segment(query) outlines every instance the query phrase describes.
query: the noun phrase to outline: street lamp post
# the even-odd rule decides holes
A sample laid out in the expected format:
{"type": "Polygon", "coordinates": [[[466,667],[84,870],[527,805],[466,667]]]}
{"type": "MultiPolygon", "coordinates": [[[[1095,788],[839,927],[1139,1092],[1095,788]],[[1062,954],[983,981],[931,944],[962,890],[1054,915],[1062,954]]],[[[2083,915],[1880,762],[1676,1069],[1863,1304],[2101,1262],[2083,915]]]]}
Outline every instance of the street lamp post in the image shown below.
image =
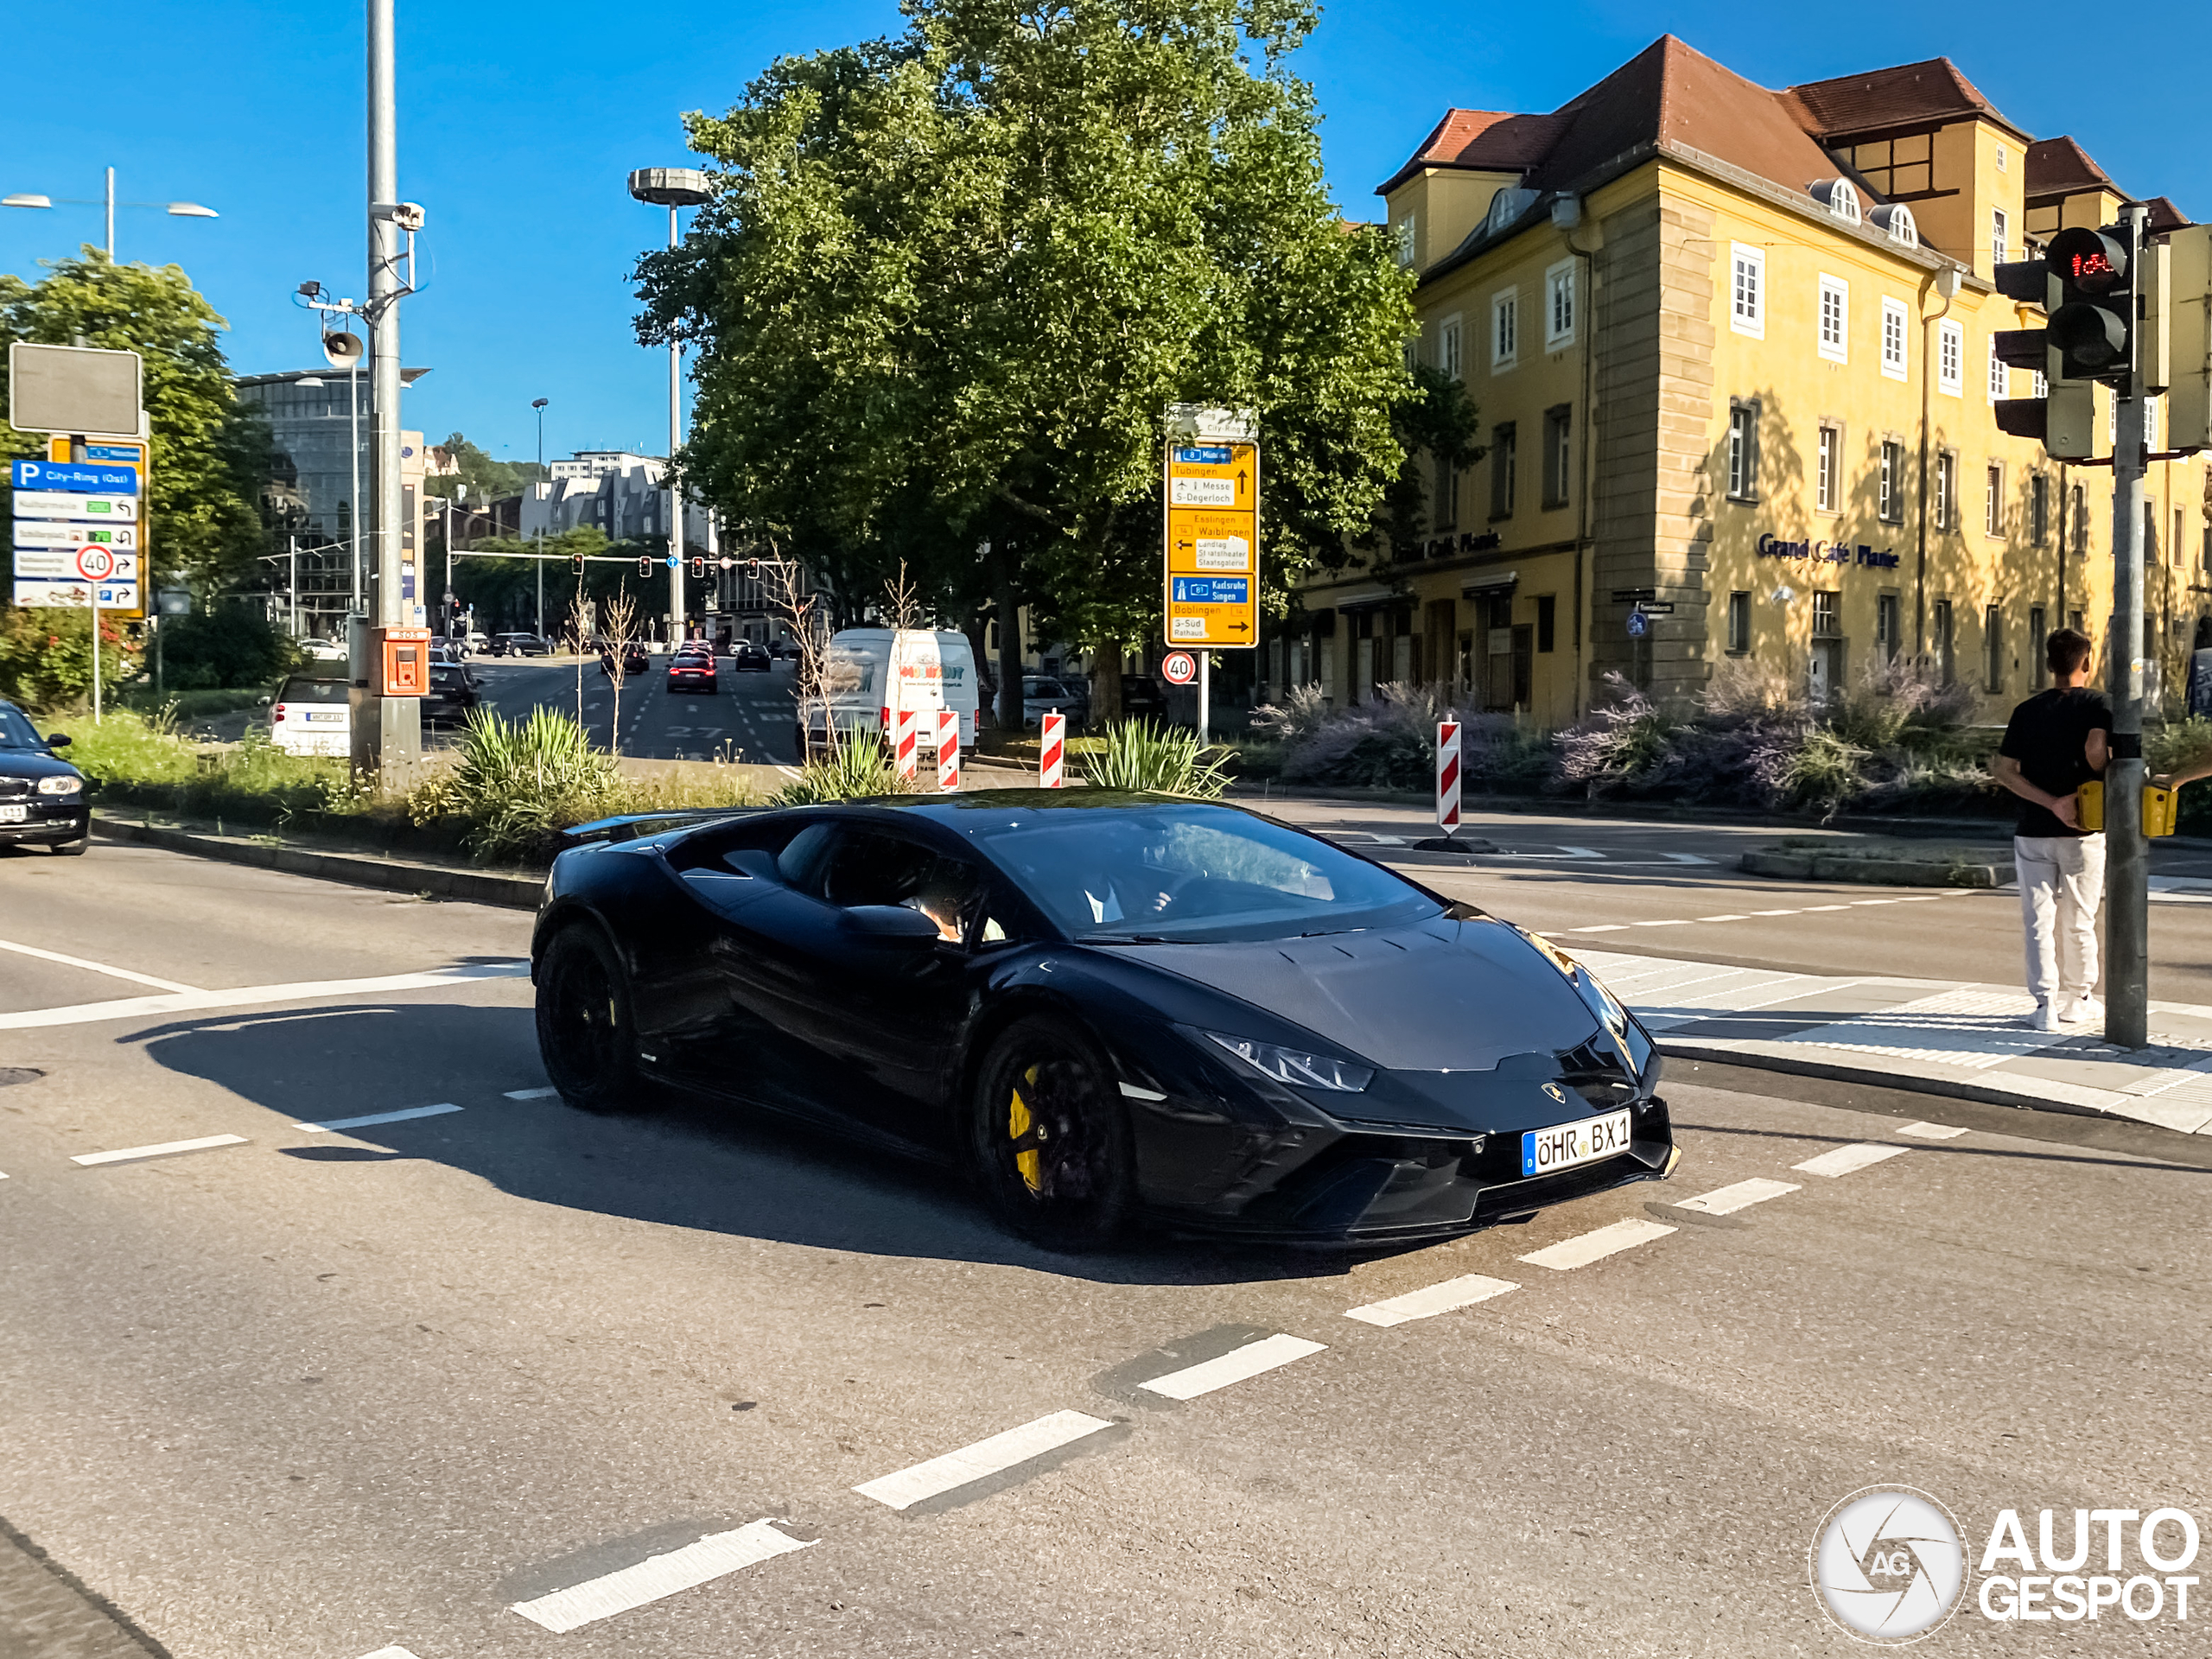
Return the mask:
{"type": "Polygon", "coordinates": [[[111,265],[115,262],[115,217],[117,207],[159,209],[174,217],[211,219],[220,217],[216,211],[192,201],[154,202],[118,201],[115,192],[115,169],[111,167],[105,168],[105,188],[103,199],[54,198],[41,194],[19,194],[0,198],[0,206],[22,208],[49,210],[59,205],[103,207],[105,211],[105,254],[111,265]]]}
{"type": "MultiPolygon", "coordinates": [[[[543,452],[543,411],[550,400],[541,397],[532,401],[532,406],[537,416],[537,469],[540,475],[536,483],[545,486],[543,452]]],[[[537,601],[537,633],[542,640],[544,637],[543,582],[543,562],[542,557],[536,561],[537,601]]],[[[544,519],[541,516],[537,552],[543,553],[544,519]]],[[[550,486],[545,507],[550,513],[550,486]]]]}
{"type": "MultiPolygon", "coordinates": [[[[685,614],[683,569],[683,537],[682,500],[675,479],[675,455],[681,444],[681,344],[672,337],[670,343],[670,483],[668,502],[671,649],[683,634],[685,614]]],[[[693,168],[637,168],[629,175],[628,188],[632,198],[669,209],[669,246],[672,251],[680,244],[678,214],[681,207],[698,206],[712,199],[705,172],[693,168]]]]}

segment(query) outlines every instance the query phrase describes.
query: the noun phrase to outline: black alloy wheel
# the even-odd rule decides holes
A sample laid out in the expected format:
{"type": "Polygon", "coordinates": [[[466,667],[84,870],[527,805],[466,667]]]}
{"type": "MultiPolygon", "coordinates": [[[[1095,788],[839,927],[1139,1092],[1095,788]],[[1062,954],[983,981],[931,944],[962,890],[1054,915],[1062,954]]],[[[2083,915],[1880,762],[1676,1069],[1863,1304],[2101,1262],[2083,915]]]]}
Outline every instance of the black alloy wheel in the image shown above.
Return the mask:
{"type": "Polygon", "coordinates": [[[567,1104],[586,1111],[605,1114],[636,1109],[645,1103],[645,1085],[639,1074],[632,1001],[626,971],[613,945],[596,926],[582,922],[565,927],[549,944],[537,974],[536,1025],[541,1058],[551,1080],[567,1104]]]}
{"type": "Polygon", "coordinates": [[[1070,1022],[1033,1015],[1015,1022],[995,1040],[981,1071],[970,1120],[971,1157],[987,1204],[995,1217],[1020,1236],[1046,1249],[1065,1252],[1093,1251],[1113,1244],[1128,1228],[1135,1210],[1135,1157],[1130,1126],[1109,1069],[1093,1043],[1070,1022]]]}

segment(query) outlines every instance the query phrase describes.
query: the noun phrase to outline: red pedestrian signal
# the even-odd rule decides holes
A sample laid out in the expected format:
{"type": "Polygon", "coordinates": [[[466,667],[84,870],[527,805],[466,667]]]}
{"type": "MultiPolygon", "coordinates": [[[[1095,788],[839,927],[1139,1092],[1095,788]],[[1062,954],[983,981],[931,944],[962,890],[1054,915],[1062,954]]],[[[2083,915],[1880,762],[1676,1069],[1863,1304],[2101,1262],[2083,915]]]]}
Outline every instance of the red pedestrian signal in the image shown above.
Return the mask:
{"type": "Polygon", "coordinates": [[[703,556],[694,556],[691,562],[691,573],[695,579],[702,579],[705,575],[705,561],[703,556]]]}
{"type": "Polygon", "coordinates": [[[572,557],[572,573],[581,578],[585,572],[585,556],[578,553],[572,557]]]}
{"type": "Polygon", "coordinates": [[[643,578],[649,578],[652,571],[652,559],[648,556],[640,556],[638,562],[639,575],[643,578]]]}

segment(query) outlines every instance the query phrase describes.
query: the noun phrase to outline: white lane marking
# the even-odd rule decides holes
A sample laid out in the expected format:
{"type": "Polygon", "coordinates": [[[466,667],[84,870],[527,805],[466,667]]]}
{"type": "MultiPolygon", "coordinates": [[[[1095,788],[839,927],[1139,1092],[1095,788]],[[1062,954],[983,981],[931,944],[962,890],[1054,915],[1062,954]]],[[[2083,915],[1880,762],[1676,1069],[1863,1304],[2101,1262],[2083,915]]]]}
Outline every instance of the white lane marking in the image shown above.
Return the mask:
{"type": "Polygon", "coordinates": [[[1065,1409],[956,1451],[852,1488],[854,1491],[899,1510],[988,1478],[1113,1426],[1109,1421],[1065,1409]]]}
{"type": "Polygon", "coordinates": [[[1643,927],[1652,927],[1693,925],[1688,918],[1675,918],[1676,919],[1638,921],[1630,925],[1643,927]]]}
{"type": "Polygon", "coordinates": [[[320,1122],[295,1122],[294,1129],[308,1132],[333,1132],[399,1122],[461,1111],[461,1108],[453,1103],[431,1105],[320,1122]]]}
{"type": "Polygon", "coordinates": [[[1675,1207],[1703,1213],[1726,1215],[1762,1202],[1801,1190],[1800,1185],[1756,1177],[1682,1201],[1675,1207]]]}
{"type": "Polygon", "coordinates": [[[1572,1269],[1653,1241],[1677,1230],[1675,1227],[1649,1220],[1626,1219],[1517,1258],[1523,1262],[1560,1271],[1572,1269]]]}
{"type": "Polygon", "coordinates": [[[1842,1147],[1793,1166],[1795,1171],[1830,1178],[1840,1177],[1912,1150],[1909,1147],[1872,1143],[1860,1143],[1842,1147]]]}
{"type": "Polygon", "coordinates": [[[1902,901],[1898,899],[1885,898],[1855,901],[1851,901],[1853,907],[1886,905],[1902,901]]]}
{"type": "Polygon", "coordinates": [[[559,1092],[554,1086],[505,1091],[504,1097],[511,1100],[525,1101],[555,1097],[559,1092]]]}
{"type": "Polygon", "coordinates": [[[1595,933],[1618,931],[1624,931],[1628,925],[1595,925],[1567,930],[1567,931],[1580,933],[1595,933]]]}
{"type": "Polygon", "coordinates": [[[1284,1334],[1277,1334],[1243,1346],[1217,1358],[1170,1373],[1141,1384],[1141,1389],[1178,1400],[1190,1400],[1324,1351],[1327,1345],[1284,1334]]]}
{"type": "Polygon", "coordinates": [[[174,992],[194,993],[194,987],[95,962],[13,942],[0,940],[0,949],[34,958],[80,969],[116,978],[174,992]]]}
{"type": "Polygon", "coordinates": [[[1746,916],[1739,914],[1721,914],[1696,918],[1703,922],[1730,922],[1750,918],[1746,916]]]}
{"type": "Polygon", "coordinates": [[[621,1613],[782,1554],[810,1547],[814,1541],[794,1539],[777,1529],[772,1520],[764,1518],[733,1530],[703,1537],[687,1546],[587,1582],[512,1606],[511,1611],[555,1633],[565,1633],[597,1620],[621,1613]]]}
{"type": "Polygon", "coordinates": [[[1793,915],[1800,912],[1794,909],[1771,909],[1750,913],[1756,917],[1778,917],[1793,915]]]}
{"type": "Polygon", "coordinates": [[[71,1161],[83,1166],[93,1166],[152,1159],[226,1146],[245,1144],[247,1138],[240,1135],[226,1134],[207,1137],[73,1156],[71,1161]]]}
{"type": "Polygon", "coordinates": [[[1840,911],[1852,906],[1848,904],[1831,904],[1804,907],[1802,913],[1809,913],[1840,911]]]}
{"type": "Polygon", "coordinates": [[[1491,1299],[1520,1287],[1515,1283],[1478,1274],[1470,1274],[1348,1311],[1344,1317],[1378,1326],[1388,1327],[1437,1315],[1491,1299]]]}
{"type": "Polygon", "coordinates": [[[1932,1140],[1948,1140],[1959,1137],[1968,1132],[1965,1127],[1941,1125],[1924,1122],[1916,1122],[1898,1127],[1896,1133],[1921,1139],[1932,1140]]]}
{"type": "Polygon", "coordinates": [[[267,1003],[308,1001],[326,997],[423,989],[506,978],[527,977],[528,964],[517,963],[371,977],[190,991],[168,995],[132,998],[0,1014],[0,1030],[29,1029],[267,1003]]]}
{"type": "Polygon", "coordinates": [[[416,1659],[416,1656],[403,1646],[391,1645],[363,1656],[363,1659],[416,1659]]]}

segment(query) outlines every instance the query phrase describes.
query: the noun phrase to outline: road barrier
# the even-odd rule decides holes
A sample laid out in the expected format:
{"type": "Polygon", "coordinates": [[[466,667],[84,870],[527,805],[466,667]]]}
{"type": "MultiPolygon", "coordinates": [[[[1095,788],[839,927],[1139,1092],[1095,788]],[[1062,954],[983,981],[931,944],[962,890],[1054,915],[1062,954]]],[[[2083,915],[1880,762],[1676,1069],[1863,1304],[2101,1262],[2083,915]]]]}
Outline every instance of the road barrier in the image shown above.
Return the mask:
{"type": "Polygon", "coordinates": [[[957,709],[944,709],[936,711],[937,747],[938,785],[941,791],[956,791],[960,785],[960,715],[957,709]]]}
{"type": "Polygon", "coordinates": [[[1063,787],[1065,752],[1065,715],[1056,711],[1047,711],[1042,715],[1040,739],[1040,787],[1057,789],[1063,787]]]}
{"type": "Polygon", "coordinates": [[[1438,724],[1436,745],[1436,821],[1447,835],[1456,832],[1461,823],[1461,736],[1459,722],[1444,720],[1438,724]]]}
{"type": "Polygon", "coordinates": [[[912,779],[917,776],[918,758],[918,731],[919,710],[900,709],[895,715],[894,753],[898,776],[903,779],[912,779]]]}

